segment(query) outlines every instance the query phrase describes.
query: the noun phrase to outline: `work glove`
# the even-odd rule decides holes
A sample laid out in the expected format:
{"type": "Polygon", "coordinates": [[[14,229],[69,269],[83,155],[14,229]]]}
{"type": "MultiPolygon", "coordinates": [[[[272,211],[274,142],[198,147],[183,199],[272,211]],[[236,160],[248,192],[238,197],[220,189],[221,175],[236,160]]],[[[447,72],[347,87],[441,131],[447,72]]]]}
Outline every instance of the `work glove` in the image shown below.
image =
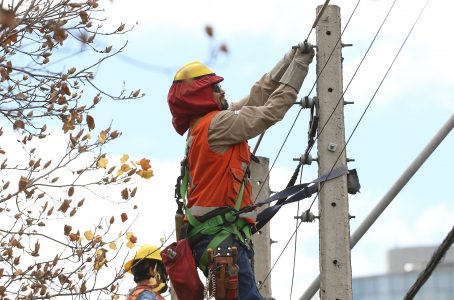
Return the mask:
{"type": "Polygon", "coordinates": [[[298,45],[295,52],[293,59],[279,81],[279,82],[290,86],[294,88],[298,93],[301,88],[303,82],[308,72],[308,66],[312,61],[315,54],[313,47],[310,43],[306,42],[298,45]]]}
{"type": "Polygon", "coordinates": [[[271,79],[277,82],[281,79],[282,75],[284,74],[292,60],[296,52],[296,47],[292,47],[284,56],[273,68],[269,73],[271,77],[271,79]]]}

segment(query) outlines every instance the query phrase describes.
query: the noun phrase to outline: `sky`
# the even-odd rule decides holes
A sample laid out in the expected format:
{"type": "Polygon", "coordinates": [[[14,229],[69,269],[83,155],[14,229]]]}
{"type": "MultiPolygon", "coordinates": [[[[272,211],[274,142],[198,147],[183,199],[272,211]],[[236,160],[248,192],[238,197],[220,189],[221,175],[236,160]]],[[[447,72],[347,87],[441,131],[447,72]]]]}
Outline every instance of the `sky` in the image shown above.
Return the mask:
{"type": "MultiPolygon", "coordinates": [[[[225,79],[222,86],[229,101],[239,100],[246,95],[254,82],[271,69],[289,48],[307,37],[316,16],[316,9],[323,1],[260,0],[242,1],[177,1],[115,0],[105,1],[107,18],[103,26],[115,28],[120,23],[134,26],[133,30],[115,42],[114,47],[119,47],[119,42],[128,42],[125,50],[97,70],[95,83],[113,93],[122,89],[123,84],[132,90],[139,89],[146,94],[143,98],[131,101],[109,101],[105,96],[95,115],[97,124],[105,124],[121,130],[124,134],[108,148],[109,155],[120,157],[124,153],[137,157],[150,157],[155,176],[149,181],[143,182],[136,197],[139,204],[138,216],[132,228],[137,235],[157,244],[162,236],[168,236],[173,230],[175,206],[173,191],[186,140],[174,131],[166,98],[174,74],[179,67],[190,61],[210,62],[210,47],[223,43],[229,47],[228,55],[221,54],[209,66],[225,79]],[[208,39],[204,29],[207,24],[214,28],[214,39],[208,39]]],[[[344,97],[355,104],[345,107],[346,138],[350,136],[371,99],[371,104],[347,146],[347,156],[356,160],[347,166],[357,169],[361,185],[361,193],[349,196],[350,214],[355,216],[350,225],[353,232],[435,134],[454,112],[454,84],[452,51],[454,40],[451,30],[454,26],[454,3],[448,0],[430,1],[380,88],[377,89],[426,1],[418,0],[398,0],[365,58],[365,54],[393,2],[389,0],[361,0],[342,37],[342,43],[354,45],[342,49],[344,89],[356,73],[344,97]]],[[[353,277],[376,275],[386,272],[386,251],[400,247],[439,245],[452,227],[454,218],[454,202],[451,196],[454,138],[452,132],[433,154],[351,252],[353,277]]],[[[318,222],[304,224],[299,228],[296,249],[293,240],[276,264],[271,275],[273,295],[278,299],[298,299],[318,274],[318,222]],[[294,255],[296,263],[292,289],[292,270],[294,255]]],[[[303,110],[278,159],[277,153],[299,109],[294,106],[284,119],[267,131],[256,154],[277,160],[270,175],[270,188],[274,191],[283,190],[296,165],[292,158],[300,156],[306,148],[309,113],[303,110]]],[[[271,238],[277,242],[272,247],[273,264],[292,234],[297,205],[288,205],[271,221],[271,238]]],[[[330,1],[341,8],[342,28],[344,28],[358,1],[330,1]]],[[[315,60],[298,97],[308,96],[315,81],[315,60]]],[[[317,165],[304,166],[302,182],[317,178],[317,165]]],[[[311,31],[309,41],[316,45],[315,31],[311,31]]],[[[310,202],[301,202],[300,210],[307,209],[310,202]]],[[[316,204],[311,211],[317,215],[316,204]]],[[[257,142],[250,140],[251,148],[257,142]]],[[[312,155],[316,155],[315,146],[312,155]]]]}

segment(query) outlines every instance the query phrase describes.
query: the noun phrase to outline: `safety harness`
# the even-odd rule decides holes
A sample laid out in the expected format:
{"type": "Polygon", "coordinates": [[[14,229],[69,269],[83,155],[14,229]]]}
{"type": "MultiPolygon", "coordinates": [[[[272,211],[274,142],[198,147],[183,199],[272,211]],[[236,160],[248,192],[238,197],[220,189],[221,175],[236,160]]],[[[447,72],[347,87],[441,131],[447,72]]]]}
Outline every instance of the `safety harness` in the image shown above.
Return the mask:
{"type": "MultiPolygon", "coordinates": [[[[187,141],[186,146],[185,157],[181,163],[181,174],[177,180],[175,195],[178,206],[178,211],[184,212],[187,219],[192,228],[187,236],[190,240],[201,235],[207,235],[214,236],[208,245],[206,249],[214,249],[229,237],[234,236],[244,245],[249,248],[250,247],[248,242],[251,238],[251,233],[249,224],[239,217],[237,213],[240,209],[242,201],[244,189],[248,178],[248,166],[245,173],[234,207],[225,207],[209,213],[199,219],[195,218],[187,208],[186,203],[186,198],[189,174],[188,161],[187,157],[189,150],[189,144],[187,141]]],[[[207,264],[208,252],[205,250],[198,263],[199,268],[205,273],[207,270],[207,264]]]]}
{"type": "MultiPolygon", "coordinates": [[[[214,249],[229,237],[234,235],[245,247],[250,247],[248,242],[251,238],[251,234],[256,232],[267,223],[271,220],[271,219],[283,205],[298,201],[311,196],[319,191],[320,187],[320,183],[336,178],[343,175],[348,175],[350,189],[350,178],[357,182],[357,175],[356,170],[349,170],[345,165],[331,170],[327,173],[320,176],[311,182],[290,186],[268,198],[264,200],[240,209],[243,196],[243,192],[248,178],[248,166],[243,179],[234,207],[226,207],[215,210],[198,219],[193,216],[186,205],[186,198],[189,175],[188,159],[189,145],[188,139],[186,145],[185,157],[181,163],[181,173],[177,180],[175,188],[175,195],[178,206],[177,214],[179,213],[184,214],[192,228],[187,236],[190,240],[202,235],[209,235],[214,237],[207,246],[207,249],[214,249]],[[252,228],[244,219],[239,218],[240,214],[249,212],[277,200],[276,205],[267,208],[257,215],[256,225],[252,228]]],[[[208,254],[205,250],[198,263],[199,268],[205,273],[207,270],[207,258],[208,254]]]]}

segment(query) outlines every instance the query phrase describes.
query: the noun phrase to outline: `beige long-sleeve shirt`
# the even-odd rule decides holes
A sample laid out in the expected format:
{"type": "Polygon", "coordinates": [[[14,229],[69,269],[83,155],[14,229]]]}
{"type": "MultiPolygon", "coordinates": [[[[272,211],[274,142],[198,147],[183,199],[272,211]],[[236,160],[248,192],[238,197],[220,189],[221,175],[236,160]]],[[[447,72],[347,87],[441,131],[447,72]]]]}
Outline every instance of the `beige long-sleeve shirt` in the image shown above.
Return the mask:
{"type": "Polygon", "coordinates": [[[260,80],[255,83],[251,89],[250,94],[237,103],[232,103],[229,110],[222,111],[214,117],[209,127],[208,136],[208,141],[210,146],[213,151],[222,153],[230,146],[250,139],[256,137],[278,121],[282,120],[285,114],[296,100],[297,96],[296,90],[290,86],[273,81],[269,74],[265,74],[260,80]]]}

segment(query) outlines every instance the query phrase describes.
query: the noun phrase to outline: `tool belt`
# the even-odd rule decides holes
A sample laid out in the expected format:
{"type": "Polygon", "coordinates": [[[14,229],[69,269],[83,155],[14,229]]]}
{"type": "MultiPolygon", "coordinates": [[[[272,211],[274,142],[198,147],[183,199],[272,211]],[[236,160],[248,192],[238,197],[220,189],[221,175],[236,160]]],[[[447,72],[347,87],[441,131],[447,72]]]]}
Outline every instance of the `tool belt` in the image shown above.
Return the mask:
{"type": "Polygon", "coordinates": [[[237,248],[231,244],[228,247],[224,242],[215,249],[208,248],[207,253],[208,273],[207,277],[208,281],[207,291],[210,297],[215,297],[216,300],[232,300],[237,299],[239,294],[238,287],[239,287],[238,278],[239,268],[237,264],[237,248]]]}

